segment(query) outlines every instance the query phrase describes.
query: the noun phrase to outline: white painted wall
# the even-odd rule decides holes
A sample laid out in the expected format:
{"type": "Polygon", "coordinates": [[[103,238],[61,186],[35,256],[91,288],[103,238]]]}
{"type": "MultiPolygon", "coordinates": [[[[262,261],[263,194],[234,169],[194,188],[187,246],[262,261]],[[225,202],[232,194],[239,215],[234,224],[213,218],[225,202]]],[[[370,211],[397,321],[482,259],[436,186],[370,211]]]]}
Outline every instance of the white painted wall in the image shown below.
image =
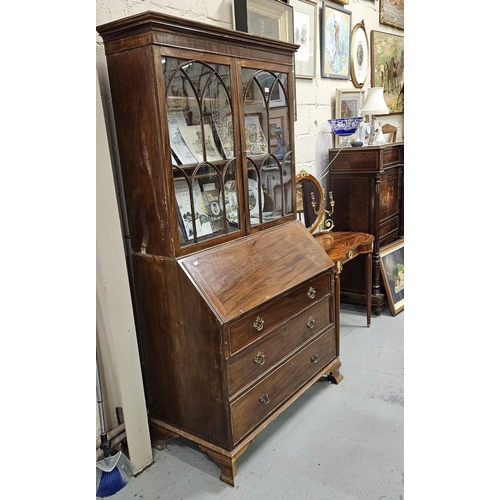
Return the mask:
{"type": "MultiPolygon", "coordinates": [[[[106,220],[105,231],[97,233],[98,259],[98,272],[104,265],[108,273],[97,273],[97,290],[106,291],[115,290],[112,306],[104,300],[97,303],[105,320],[101,322],[98,334],[98,345],[106,362],[105,375],[106,394],[109,406],[125,406],[143,408],[144,396],[141,391],[142,383],[137,364],[137,345],[132,340],[131,333],[135,331],[132,320],[130,296],[128,292],[122,245],[118,240],[120,228],[118,218],[112,215],[117,212],[116,199],[112,191],[112,170],[110,161],[98,161],[98,192],[102,186],[106,193],[106,201],[97,207],[97,220],[106,220]],[[118,257],[110,268],[109,261],[103,262],[103,255],[118,257]],[[119,325],[114,331],[111,325],[119,325]],[[122,391],[125,387],[132,390],[122,391]]],[[[333,106],[337,89],[355,89],[350,81],[321,78],[320,57],[320,18],[322,1],[317,1],[318,17],[316,48],[316,77],[311,80],[296,79],[297,120],[295,124],[296,148],[296,172],[304,169],[317,176],[328,165],[328,149],[333,146],[332,134],[327,120],[333,117],[333,106]]],[[[156,11],[232,29],[233,25],[233,0],[96,0],[96,26],[127,16],[148,10],[156,11]]],[[[96,57],[97,73],[103,106],[102,112],[106,120],[108,138],[98,116],[97,139],[97,156],[103,158],[111,152],[112,160],[116,153],[109,87],[102,39],[96,34],[96,57]]],[[[351,0],[344,8],[352,12],[352,26],[364,19],[368,36],[374,30],[404,35],[403,31],[379,24],[378,1],[370,0],[351,0]]],[[[128,437],[133,436],[137,445],[136,457],[130,457],[138,469],[148,464],[150,448],[143,410],[138,410],[126,424],[128,437]]],[[[398,127],[398,139],[400,141],[404,115],[383,116],[383,123],[390,123],[398,127]]],[[[108,409],[111,419],[113,413],[108,409]]]]}

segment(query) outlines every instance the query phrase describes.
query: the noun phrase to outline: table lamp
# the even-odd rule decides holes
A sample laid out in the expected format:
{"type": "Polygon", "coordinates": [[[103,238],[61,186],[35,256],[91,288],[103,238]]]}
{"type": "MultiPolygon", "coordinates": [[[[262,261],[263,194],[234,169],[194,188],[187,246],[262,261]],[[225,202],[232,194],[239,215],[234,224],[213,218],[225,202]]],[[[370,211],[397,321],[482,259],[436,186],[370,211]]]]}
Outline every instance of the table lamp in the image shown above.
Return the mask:
{"type": "Polygon", "coordinates": [[[384,94],[384,87],[373,87],[367,90],[367,97],[360,111],[364,115],[371,115],[372,121],[370,135],[368,145],[373,145],[375,138],[375,120],[377,115],[389,114],[389,110],[385,101],[384,94]]]}

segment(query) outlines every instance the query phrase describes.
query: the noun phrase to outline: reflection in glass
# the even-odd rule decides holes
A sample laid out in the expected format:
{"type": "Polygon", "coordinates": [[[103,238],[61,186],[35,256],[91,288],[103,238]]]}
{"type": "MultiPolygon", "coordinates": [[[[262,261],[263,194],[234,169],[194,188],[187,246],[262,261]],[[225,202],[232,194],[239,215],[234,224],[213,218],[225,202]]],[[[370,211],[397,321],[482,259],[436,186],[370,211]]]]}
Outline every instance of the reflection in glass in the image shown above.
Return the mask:
{"type": "Polygon", "coordinates": [[[230,70],[230,66],[176,58],[162,57],[172,165],[178,214],[179,239],[181,245],[196,243],[240,228],[235,155],[235,148],[230,70]]]}
{"type": "Polygon", "coordinates": [[[285,73],[277,73],[249,68],[243,68],[242,74],[245,116],[245,146],[247,175],[249,180],[249,206],[252,226],[277,219],[293,213],[292,192],[290,140],[290,128],[287,86],[289,76],[285,73]],[[256,205],[252,208],[255,199],[256,205]]]}

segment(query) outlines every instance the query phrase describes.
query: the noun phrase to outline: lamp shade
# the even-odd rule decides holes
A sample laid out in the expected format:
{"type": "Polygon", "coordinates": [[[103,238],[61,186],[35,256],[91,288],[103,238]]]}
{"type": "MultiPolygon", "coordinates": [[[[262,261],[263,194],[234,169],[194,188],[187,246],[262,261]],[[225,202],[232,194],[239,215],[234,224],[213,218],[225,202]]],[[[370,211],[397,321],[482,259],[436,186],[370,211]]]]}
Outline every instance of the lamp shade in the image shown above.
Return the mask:
{"type": "Polygon", "coordinates": [[[378,115],[389,114],[389,110],[386,104],[385,99],[383,93],[385,88],[381,87],[374,87],[367,90],[367,97],[361,109],[361,112],[366,115],[378,115]]]}

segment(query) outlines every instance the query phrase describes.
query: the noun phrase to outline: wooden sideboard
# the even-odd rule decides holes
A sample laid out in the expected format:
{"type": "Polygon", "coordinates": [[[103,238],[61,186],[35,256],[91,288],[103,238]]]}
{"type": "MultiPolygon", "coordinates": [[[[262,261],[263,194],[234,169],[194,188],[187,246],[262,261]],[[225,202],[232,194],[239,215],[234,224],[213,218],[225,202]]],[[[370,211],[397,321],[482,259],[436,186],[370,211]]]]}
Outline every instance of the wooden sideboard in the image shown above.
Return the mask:
{"type": "MultiPolygon", "coordinates": [[[[376,315],[380,314],[385,298],[380,272],[380,248],[404,236],[404,188],[403,184],[404,164],[404,143],[391,143],[381,146],[374,146],[358,148],[349,147],[341,150],[334,148],[329,150],[329,161],[335,159],[329,167],[328,190],[332,191],[335,202],[334,223],[334,231],[354,231],[368,233],[374,235],[373,262],[372,307],[376,315]]],[[[364,260],[358,259],[347,264],[342,272],[341,293],[342,301],[359,304],[366,304],[364,260]]]]}

